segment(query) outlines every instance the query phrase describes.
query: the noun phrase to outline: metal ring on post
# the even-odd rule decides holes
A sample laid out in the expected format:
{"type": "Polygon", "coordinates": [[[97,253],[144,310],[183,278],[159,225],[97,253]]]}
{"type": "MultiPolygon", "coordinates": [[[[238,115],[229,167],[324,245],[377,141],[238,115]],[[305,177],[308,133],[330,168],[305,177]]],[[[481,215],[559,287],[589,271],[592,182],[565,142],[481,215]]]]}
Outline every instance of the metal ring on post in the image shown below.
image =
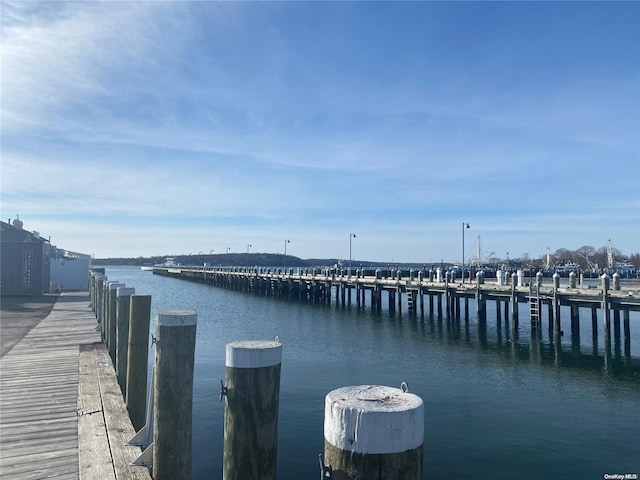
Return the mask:
{"type": "Polygon", "coordinates": [[[400,389],[401,387],[402,392],[407,393],[409,390],[408,384],[407,383],[403,381],[401,384],[400,389]]]}

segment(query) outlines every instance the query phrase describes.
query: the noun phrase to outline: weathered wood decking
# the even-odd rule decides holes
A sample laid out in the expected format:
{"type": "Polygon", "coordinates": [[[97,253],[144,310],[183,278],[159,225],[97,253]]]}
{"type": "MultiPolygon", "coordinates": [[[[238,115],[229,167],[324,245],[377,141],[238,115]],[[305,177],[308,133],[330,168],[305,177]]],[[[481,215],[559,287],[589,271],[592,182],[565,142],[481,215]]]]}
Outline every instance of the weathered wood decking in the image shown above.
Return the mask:
{"type": "Polygon", "coordinates": [[[93,480],[135,478],[150,479],[146,469],[127,465],[141,450],[136,447],[125,447],[123,443],[135,433],[128,417],[108,354],[101,343],[95,317],[89,306],[89,300],[86,293],[65,293],[60,296],[51,313],[36,326],[5,355],[0,360],[0,476],[4,479],[80,479],[93,480]]]}

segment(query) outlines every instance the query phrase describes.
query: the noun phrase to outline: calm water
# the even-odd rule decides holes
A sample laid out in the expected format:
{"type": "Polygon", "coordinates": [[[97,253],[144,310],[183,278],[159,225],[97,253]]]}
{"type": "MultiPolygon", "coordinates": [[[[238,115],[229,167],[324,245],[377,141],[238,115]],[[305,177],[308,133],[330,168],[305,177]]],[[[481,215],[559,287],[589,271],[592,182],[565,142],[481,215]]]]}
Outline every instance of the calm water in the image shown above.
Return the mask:
{"type": "MultiPolygon", "coordinates": [[[[462,478],[520,479],[561,478],[602,479],[605,473],[640,473],[640,314],[631,313],[631,358],[626,358],[622,344],[609,372],[603,368],[602,321],[597,347],[600,357],[594,357],[590,310],[581,311],[581,345],[571,345],[571,334],[564,335],[559,363],[545,327],[541,341],[531,340],[525,305],[520,304],[521,324],[517,341],[513,341],[513,332],[496,327],[494,303],[488,302],[486,335],[479,334],[475,318],[451,324],[440,320],[349,308],[292,303],[153,275],[135,268],[107,267],[106,275],[152,297],[152,320],[160,309],[196,309],[198,317],[194,390],[193,479],[222,479],[224,403],[218,403],[220,379],[225,377],[225,344],[234,340],[271,339],[278,335],[283,343],[278,455],[278,479],[319,479],[318,454],[323,451],[324,396],[331,390],[347,385],[374,384],[397,386],[403,381],[425,402],[425,479],[462,478]]],[[[570,332],[568,309],[563,311],[563,330],[570,332]]]]}

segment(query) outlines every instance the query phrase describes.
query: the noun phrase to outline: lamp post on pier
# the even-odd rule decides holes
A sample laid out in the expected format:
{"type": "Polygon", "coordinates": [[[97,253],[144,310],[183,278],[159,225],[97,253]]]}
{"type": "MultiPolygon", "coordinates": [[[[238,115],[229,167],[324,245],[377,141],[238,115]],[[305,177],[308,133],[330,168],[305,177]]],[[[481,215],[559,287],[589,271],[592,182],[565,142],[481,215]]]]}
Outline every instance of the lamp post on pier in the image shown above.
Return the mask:
{"type": "Polygon", "coordinates": [[[284,241],[284,272],[282,273],[286,274],[287,252],[287,244],[290,243],[290,240],[286,239],[284,241]]]}
{"type": "Polygon", "coordinates": [[[465,222],[462,222],[462,282],[464,285],[465,281],[465,257],[464,259],[465,251],[464,243],[465,233],[465,229],[471,228],[469,224],[465,222]]]}
{"type": "Polygon", "coordinates": [[[350,248],[349,257],[349,273],[348,277],[350,278],[351,274],[352,260],[352,238],[355,238],[357,234],[351,233],[349,235],[349,250],[350,248]]]}
{"type": "Polygon", "coordinates": [[[252,248],[252,245],[251,244],[247,244],[247,270],[249,266],[249,250],[251,246],[252,248]]]}

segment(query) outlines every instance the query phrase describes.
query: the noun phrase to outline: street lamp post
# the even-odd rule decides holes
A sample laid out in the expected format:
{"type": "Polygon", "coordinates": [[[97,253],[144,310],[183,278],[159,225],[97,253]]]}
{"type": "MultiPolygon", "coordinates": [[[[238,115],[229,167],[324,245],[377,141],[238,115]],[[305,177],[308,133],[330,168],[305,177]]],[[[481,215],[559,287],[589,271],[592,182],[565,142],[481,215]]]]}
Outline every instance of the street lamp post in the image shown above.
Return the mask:
{"type": "Polygon", "coordinates": [[[471,228],[469,224],[465,222],[462,222],[462,282],[464,285],[465,281],[465,257],[464,259],[465,252],[464,241],[465,233],[465,229],[471,228]]]}
{"type": "Polygon", "coordinates": [[[349,235],[349,241],[350,247],[349,245],[350,250],[349,257],[349,273],[348,277],[350,278],[351,274],[352,260],[352,238],[355,238],[357,234],[351,233],[349,235]]]}
{"type": "Polygon", "coordinates": [[[247,244],[247,270],[249,266],[249,248],[253,246],[251,244],[247,244]]]}
{"type": "Polygon", "coordinates": [[[287,244],[290,243],[290,240],[286,239],[284,241],[284,273],[286,274],[287,250],[287,244]]]}

